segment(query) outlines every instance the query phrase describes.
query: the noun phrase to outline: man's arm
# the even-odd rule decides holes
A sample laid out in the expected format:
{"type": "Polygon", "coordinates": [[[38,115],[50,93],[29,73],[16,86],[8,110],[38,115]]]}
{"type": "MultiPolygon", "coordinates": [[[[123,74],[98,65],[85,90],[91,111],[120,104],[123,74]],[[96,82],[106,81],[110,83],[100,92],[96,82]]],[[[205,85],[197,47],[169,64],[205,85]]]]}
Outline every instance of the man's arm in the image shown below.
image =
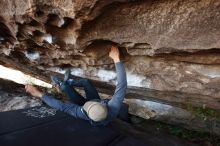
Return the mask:
{"type": "Polygon", "coordinates": [[[49,106],[62,111],[67,113],[77,118],[86,119],[84,120],[89,120],[85,114],[83,112],[81,106],[75,105],[77,104],[69,103],[65,103],[59,100],[53,98],[55,97],[46,95],[35,87],[31,85],[27,85],[25,86],[26,92],[27,92],[31,94],[32,96],[42,99],[48,106],[49,104],[49,106]]]}
{"type": "Polygon", "coordinates": [[[61,101],[54,98],[53,96],[44,95],[43,94],[42,99],[48,106],[49,104],[49,106],[62,111],[71,115],[77,118],[79,118],[83,119],[88,120],[88,119],[85,115],[82,110],[82,107],[77,105],[73,103],[65,103],[61,101]]]}
{"type": "Polygon", "coordinates": [[[117,117],[118,114],[120,110],[122,102],[123,102],[126,93],[127,83],[126,74],[124,65],[121,61],[120,63],[119,54],[118,48],[115,48],[113,47],[109,55],[113,60],[115,64],[116,68],[117,79],[117,83],[115,91],[113,97],[112,95],[112,99],[108,102],[109,112],[110,116],[113,118],[117,117]]]}

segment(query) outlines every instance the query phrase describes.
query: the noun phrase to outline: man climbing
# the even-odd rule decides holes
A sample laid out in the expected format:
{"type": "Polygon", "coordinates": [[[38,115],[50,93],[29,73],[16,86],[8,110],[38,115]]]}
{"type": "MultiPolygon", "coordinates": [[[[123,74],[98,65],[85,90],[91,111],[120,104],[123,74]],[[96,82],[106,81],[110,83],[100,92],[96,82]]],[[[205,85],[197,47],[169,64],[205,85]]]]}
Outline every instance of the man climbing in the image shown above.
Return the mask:
{"type": "Polygon", "coordinates": [[[127,85],[126,74],[125,69],[123,64],[120,60],[118,47],[112,47],[110,52],[109,57],[113,59],[116,67],[117,79],[117,83],[116,88],[114,94],[110,100],[101,100],[96,89],[95,88],[88,79],[84,79],[78,80],[68,79],[68,72],[65,76],[64,81],[62,81],[56,77],[52,77],[52,81],[64,92],[72,99],[72,103],[67,103],[54,99],[53,96],[49,96],[45,94],[30,84],[25,86],[26,92],[29,92],[33,96],[37,97],[43,100],[47,104],[52,107],[58,109],[71,115],[77,118],[83,119],[89,121],[93,125],[105,125],[112,121],[112,120],[116,118],[119,113],[121,107],[125,96],[127,85]],[[86,98],[82,97],[78,92],[73,89],[73,86],[80,87],[84,87],[85,92],[86,94],[86,98]]]}

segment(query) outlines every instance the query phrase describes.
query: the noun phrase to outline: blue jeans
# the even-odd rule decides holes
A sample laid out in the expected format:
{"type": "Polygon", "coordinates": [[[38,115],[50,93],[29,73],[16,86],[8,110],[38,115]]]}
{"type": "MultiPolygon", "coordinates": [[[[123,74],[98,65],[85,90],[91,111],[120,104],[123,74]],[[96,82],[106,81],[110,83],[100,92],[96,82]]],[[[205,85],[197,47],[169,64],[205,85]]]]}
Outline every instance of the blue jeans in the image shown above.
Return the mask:
{"type": "Polygon", "coordinates": [[[97,91],[96,89],[88,79],[83,79],[77,80],[69,79],[69,80],[61,85],[61,90],[70,98],[72,102],[80,106],[84,105],[84,103],[90,100],[100,100],[100,96],[99,96],[97,91]],[[86,95],[86,98],[85,98],[81,95],[73,88],[74,86],[77,87],[83,87],[86,95]]]}

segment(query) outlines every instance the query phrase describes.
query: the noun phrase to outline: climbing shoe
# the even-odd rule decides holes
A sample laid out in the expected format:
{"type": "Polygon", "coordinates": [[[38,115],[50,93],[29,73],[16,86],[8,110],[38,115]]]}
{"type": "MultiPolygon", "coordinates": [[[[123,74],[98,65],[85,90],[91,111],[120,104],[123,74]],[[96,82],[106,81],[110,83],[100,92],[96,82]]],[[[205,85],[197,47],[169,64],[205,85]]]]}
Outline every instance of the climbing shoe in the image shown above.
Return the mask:
{"type": "Polygon", "coordinates": [[[55,86],[56,86],[60,87],[63,81],[59,78],[56,76],[51,76],[52,85],[55,86]]]}
{"type": "Polygon", "coordinates": [[[71,72],[70,69],[68,69],[65,71],[64,78],[64,82],[66,82],[70,77],[71,72]]]}

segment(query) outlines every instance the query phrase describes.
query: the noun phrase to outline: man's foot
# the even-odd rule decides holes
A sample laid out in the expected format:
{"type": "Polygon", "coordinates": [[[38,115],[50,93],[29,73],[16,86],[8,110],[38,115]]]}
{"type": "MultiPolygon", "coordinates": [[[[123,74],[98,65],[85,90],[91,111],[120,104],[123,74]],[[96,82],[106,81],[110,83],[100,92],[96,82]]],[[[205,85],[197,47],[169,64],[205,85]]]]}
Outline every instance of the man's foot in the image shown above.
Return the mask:
{"type": "Polygon", "coordinates": [[[70,77],[71,72],[70,69],[67,69],[64,75],[64,82],[66,82],[70,77]]]}
{"type": "Polygon", "coordinates": [[[59,78],[56,76],[51,76],[52,85],[56,87],[60,87],[63,81],[59,78]]]}
{"type": "Polygon", "coordinates": [[[58,93],[61,93],[62,91],[62,84],[63,86],[65,82],[63,81],[59,78],[55,76],[51,76],[52,85],[54,86],[58,93]]]}
{"type": "Polygon", "coordinates": [[[25,88],[26,92],[30,93],[31,95],[35,97],[42,98],[43,94],[40,90],[35,87],[31,85],[26,85],[25,88]]]}
{"type": "MultiPolygon", "coordinates": [[[[51,76],[52,85],[57,89],[61,89],[61,86],[65,84],[69,79],[71,73],[70,69],[67,69],[64,75],[64,80],[63,81],[59,78],[56,76],[51,76]]],[[[59,90],[58,90],[59,92],[61,91],[59,90]]]]}

